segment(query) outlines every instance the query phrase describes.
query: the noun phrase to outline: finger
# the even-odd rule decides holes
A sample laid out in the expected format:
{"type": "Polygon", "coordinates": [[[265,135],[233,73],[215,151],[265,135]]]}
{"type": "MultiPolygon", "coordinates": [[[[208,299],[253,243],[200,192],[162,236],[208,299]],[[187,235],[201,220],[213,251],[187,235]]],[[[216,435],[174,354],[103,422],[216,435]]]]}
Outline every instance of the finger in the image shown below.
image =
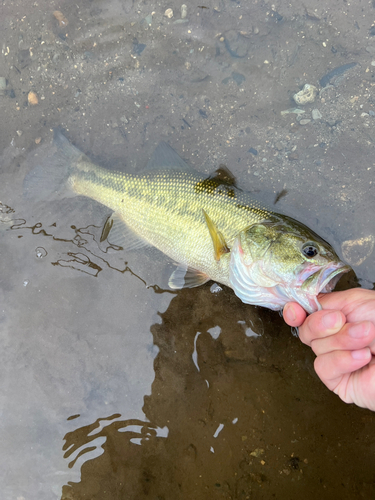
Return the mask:
{"type": "Polygon", "coordinates": [[[348,306],[350,306],[354,303],[358,302],[358,299],[366,301],[374,298],[374,291],[365,289],[356,288],[347,290],[329,293],[320,294],[318,297],[319,303],[322,305],[323,309],[327,309],[344,310],[348,306]]]}
{"type": "Polygon", "coordinates": [[[291,302],[286,304],[283,310],[283,316],[286,323],[290,326],[297,327],[301,325],[304,321],[306,317],[306,311],[297,303],[291,302]]]}
{"type": "Polygon", "coordinates": [[[311,341],[310,345],[315,354],[318,356],[322,354],[337,350],[345,350],[349,351],[359,350],[365,347],[370,347],[374,343],[375,335],[375,326],[372,322],[366,321],[355,323],[348,323],[343,326],[338,333],[321,338],[316,339],[311,341]]]}
{"type": "Polygon", "coordinates": [[[305,321],[299,329],[299,336],[302,342],[310,346],[313,340],[326,337],[337,333],[342,328],[346,321],[344,314],[340,311],[321,310],[314,313],[307,317],[305,321]]]}
{"type": "Polygon", "coordinates": [[[369,363],[372,357],[369,347],[355,351],[335,351],[320,355],[316,359],[314,363],[315,370],[322,382],[331,390],[336,392],[335,390],[339,385],[343,377],[348,375],[360,369],[369,363]]]}

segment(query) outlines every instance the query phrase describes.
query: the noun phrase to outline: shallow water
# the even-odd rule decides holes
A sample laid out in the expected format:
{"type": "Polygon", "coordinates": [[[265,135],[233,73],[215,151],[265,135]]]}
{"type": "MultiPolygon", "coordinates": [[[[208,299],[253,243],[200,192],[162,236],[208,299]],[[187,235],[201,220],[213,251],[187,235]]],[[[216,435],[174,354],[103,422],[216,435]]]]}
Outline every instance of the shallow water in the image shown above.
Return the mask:
{"type": "MultiPolygon", "coordinates": [[[[5,500],[156,498],[160,499],[333,498],[372,498],[374,494],[374,413],[344,404],[324,387],[313,371],[314,354],[292,334],[277,313],[242,304],[229,289],[215,290],[210,283],[200,288],[173,293],[166,286],[173,265],[154,249],[129,252],[115,251],[98,242],[108,210],[81,198],[32,204],[22,197],[22,182],[40,148],[49,148],[52,127],[63,125],[70,140],[97,162],[109,168],[143,169],[160,139],[168,141],[191,166],[207,173],[225,163],[236,176],[240,186],[271,206],[282,189],[287,191],[275,207],[301,220],[334,245],[351,263],[360,285],[371,289],[375,280],[373,203],[373,87],[375,40],[369,28],[375,10],[369,5],[338,4],[328,12],[313,0],[306,9],[300,2],[228,2],[188,3],[185,22],[175,1],[161,5],[126,1],[41,2],[4,2],[0,7],[0,74],[8,83],[0,98],[0,242],[1,246],[0,371],[0,497],[5,500]],[[323,117],[301,126],[294,114],[280,115],[283,110],[296,107],[290,97],[306,83],[317,84],[331,69],[352,61],[357,63],[321,93],[315,103],[303,107],[307,119],[316,107],[323,117]],[[34,107],[26,100],[30,90],[36,91],[39,101],[34,107]],[[66,17],[61,26],[53,13],[57,8],[66,17]],[[174,9],[173,19],[163,16],[167,7],[174,9]]],[[[349,275],[339,286],[354,286],[357,279],[349,275]]]]}

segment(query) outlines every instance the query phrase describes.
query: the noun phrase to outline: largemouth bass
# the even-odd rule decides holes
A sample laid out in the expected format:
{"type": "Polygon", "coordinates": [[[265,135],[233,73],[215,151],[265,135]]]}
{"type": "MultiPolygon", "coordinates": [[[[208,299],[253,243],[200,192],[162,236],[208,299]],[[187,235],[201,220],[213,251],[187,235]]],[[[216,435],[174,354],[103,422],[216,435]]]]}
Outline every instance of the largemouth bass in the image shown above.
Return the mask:
{"type": "Polygon", "coordinates": [[[170,288],[195,287],[212,280],[230,287],[243,302],[280,311],[288,301],[297,301],[309,314],[321,308],[316,295],[331,291],[342,274],[350,270],[339,258],[331,246],[306,226],[287,216],[273,212],[262,206],[247,193],[237,188],[229,173],[221,169],[209,178],[190,168],[171,147],[164,143],[159,144],[145,171],[140,174],[109,171],[91,162],[89,158],[70,143],[61,132],[55,131],[54,140],[55,153],[51,160],[43,161],[25,177],[24,188],[26,196],[38,200],[81,195],[92,198],[114,211],[103,231],[103,239],[126,249],[133,249],[148,245],[153,245],[176,262],[177,266],[169,281],[170,288]]]}

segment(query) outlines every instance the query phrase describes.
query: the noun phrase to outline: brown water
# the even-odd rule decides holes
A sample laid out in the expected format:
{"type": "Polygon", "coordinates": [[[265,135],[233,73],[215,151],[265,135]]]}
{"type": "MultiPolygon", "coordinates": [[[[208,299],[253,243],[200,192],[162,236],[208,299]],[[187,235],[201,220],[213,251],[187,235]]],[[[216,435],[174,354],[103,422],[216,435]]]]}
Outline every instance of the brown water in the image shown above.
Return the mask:
{"type": "MultiPolygon", "coordinates": [[[[333,3],[329,11],[313,0],[306,7],[299,2],[225,1],[187,4],[187,17],[180,23],[180,4],[119,1],[3,2],[0,8],[0,75],[8,82],[0,97],[0,323],[0,498],[5,500],[96,499],[210,499],[373,498],[375,494],[375,414],[343,403],[323,386],[313,371],[314,354],[295,337],[277,313],[242,304],[229,289],[215,290],[210,283],[200,288],[172,293],[165,287],[173,265],[154,249],[121,253],[98,243],[108,210],[82,198],[31,204],[22,197],[22,181],[30,167],[29,152],[39,147],[48,149],[52,127],[63,125],[70,140],[103,166],[137,171],[145,166],[159,140],[167,140],[190,165],[208,174],[224,162],[237,177],[239,185],[270,205],[284,188],[287,192],[276,206],[305,223],[343,252],[352,264],[360,285],[373,288],[374,205],[373,176],[374,163],[373,98],[375,39],[370,28],[375,11],[371,3],[333,3]],[[323,117],[301,126],[294,114],[280,115],[283,110],[297,107],[290,99],[306,82],[317,85],[327,72],[349,62],[357,62],[307,106],[303,118],[311,118],[312,109],[317,108],[323,117]],[[36,106],[28,105],[27,94],[33,89],[40,99],[36,106]],[[52,13],[57,9],[66,17],[61,26],[52,13]],[[175,12],[172,20],[162,15],[169,6],[175,12]]],[[[354,286],[357,280],[351,275],[340,286],[354,286]]]]}

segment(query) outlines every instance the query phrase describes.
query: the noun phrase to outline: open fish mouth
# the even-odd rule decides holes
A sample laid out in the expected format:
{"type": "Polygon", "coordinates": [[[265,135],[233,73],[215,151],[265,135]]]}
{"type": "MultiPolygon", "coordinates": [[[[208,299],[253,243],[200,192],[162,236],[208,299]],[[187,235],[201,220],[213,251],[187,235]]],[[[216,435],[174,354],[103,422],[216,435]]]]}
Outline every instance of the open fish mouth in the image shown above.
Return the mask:
{"type": "Polygon", "coordinates": [[[317,297],[319,293],[329,293],[334,289],[337,283],[343,275],[351,270],[351,267],[341,262],[330,264],[324,269],[311,274],[302,285],[300,289],[304,291],[305,303],[300,302],[308,313],[312,313],[322,308],[317,297]]]}
{"type": "Polygon", "coordinates": [[[319,293],[328,293],[332,291],[342,276],[344,274],[350,271],[352,269],[347,265],[343,265],[343,266],[330,273],[325,278],[325,272],[322,273],[322,279],[321,277],[319,288],[320,288],[319,293]]]}
{"type": "Polygon", "coordinates": [[[305,292],[305,298],[307,299],[308,305],[305,309],[310,313],[315,311],[321,309],[317,296],[321,293],[329,293],[334,289],[342,275],[350,271],[351,267],[341,262],[329,264],[326,268],[320,270],[312,273],[306,279],[301,286],[301,290],[305,292]]]}
{"type": "Polygon", "coordinates": [[[325,269],[321,269],[307,277],[303,284],[301,288],[307,291],[308,290],[315,295],[317,295],[320,293],[328,293],[332,291],[335,287],[337,283],[343,275],[351,270],[351,267],[341,262],[336,263],[328,265],[325,269]]]}

